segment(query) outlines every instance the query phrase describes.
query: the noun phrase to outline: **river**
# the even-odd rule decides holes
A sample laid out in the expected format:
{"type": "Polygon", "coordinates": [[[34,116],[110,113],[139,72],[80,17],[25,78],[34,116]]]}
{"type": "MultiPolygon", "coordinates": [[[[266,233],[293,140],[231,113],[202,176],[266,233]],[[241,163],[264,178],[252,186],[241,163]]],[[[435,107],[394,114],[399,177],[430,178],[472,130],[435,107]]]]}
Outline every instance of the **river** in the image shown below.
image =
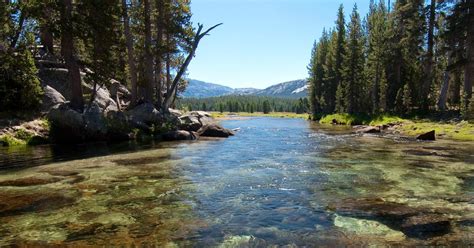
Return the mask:
{"type": "Polygon", "coordinates": [[[337,246],[398,245],[414,246],[423,245],[444,245],[465,246],[474,245],[474,142],[456,142],[444,140],[433,142],[417,142],[408,140],[355,135],[343,127],[324,127],[299,119],[255,118],[221,121],[224,127],[241,129],[236,136],[226,139],[207,139],[193,142],[167,143],[141,142],[115,145],[93,144],[72,147],[58,146],[0,150],[0,245],[39,246],[133,246],[200,247],[337,246]]]}

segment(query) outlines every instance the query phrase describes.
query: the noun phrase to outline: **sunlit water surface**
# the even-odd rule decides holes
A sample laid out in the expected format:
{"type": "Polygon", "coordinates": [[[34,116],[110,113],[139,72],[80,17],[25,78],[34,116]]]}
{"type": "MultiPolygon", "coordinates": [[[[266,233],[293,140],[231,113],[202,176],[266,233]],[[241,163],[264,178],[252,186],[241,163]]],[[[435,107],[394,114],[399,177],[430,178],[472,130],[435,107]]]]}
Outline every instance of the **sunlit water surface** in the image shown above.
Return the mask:
{"type": "Polygon", "coordinates": [[[299,119],[252,118],[222,121],[225,128],[241,128],[235,137],[176,143],[130,143],[111,146],[101,144],[73,147],[50,146],[18,150],[0,150],[0,246],[9,245],[43,246],[48,245],[91,246],[139,246],[254,247],[281,246],[404,245],[474,245],[474,144],[446,141],[426,143],[367,136],[352,135],[344,128],[321,127],[299,119]]]}

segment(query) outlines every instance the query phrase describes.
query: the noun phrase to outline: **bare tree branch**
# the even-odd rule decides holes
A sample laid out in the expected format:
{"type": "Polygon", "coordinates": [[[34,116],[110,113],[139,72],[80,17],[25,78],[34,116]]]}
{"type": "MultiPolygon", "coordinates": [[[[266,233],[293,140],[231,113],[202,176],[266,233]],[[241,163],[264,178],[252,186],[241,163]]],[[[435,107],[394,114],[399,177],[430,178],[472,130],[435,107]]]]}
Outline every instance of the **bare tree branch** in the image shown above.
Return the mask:
{"type": "Polygon", "coordinates": [[[200,41],[202,38],[209,34],[209,32],[221,25],[224,23],[220,23],[202,32],[203,28],[203,24],[198,24],[198,29],[194,37],[194,38],[191,50],[183,64],[181,66],[176,75],[174,79],[171,87],[167,93],[162,107],[163,111],[167,112],[172,103],[175,96],[174,92],[176,92],[176,90],[181,78],[184,74],[186,72],[187,68],[189,65],[194,56],[200,41]]]}

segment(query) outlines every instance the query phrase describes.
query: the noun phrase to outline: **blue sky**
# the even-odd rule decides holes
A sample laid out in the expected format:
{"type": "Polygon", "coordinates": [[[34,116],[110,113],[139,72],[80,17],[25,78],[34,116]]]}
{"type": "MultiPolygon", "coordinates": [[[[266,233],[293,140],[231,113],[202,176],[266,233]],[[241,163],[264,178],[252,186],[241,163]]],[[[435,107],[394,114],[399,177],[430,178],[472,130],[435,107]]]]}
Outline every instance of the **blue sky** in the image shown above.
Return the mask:
{"type": "Polygon", "coordinates": [[[225,24],[215,30],[207,37],[202,40],[195,58],[191,63],[188,77],[208,82],[217,83],[236,88],[248,87],[263,88],[278,83],[307,77],[307,69],[314,40],[320,36],[323,28],[333,27],[339,5],[343,3],[346,16],[350,14],[356,2],[361,16],[365,16],[368,10],[369,0],[358,1],[350,0],[192,0],[193,23],[201,23],[208,27],[221,22],[225,24]]]}

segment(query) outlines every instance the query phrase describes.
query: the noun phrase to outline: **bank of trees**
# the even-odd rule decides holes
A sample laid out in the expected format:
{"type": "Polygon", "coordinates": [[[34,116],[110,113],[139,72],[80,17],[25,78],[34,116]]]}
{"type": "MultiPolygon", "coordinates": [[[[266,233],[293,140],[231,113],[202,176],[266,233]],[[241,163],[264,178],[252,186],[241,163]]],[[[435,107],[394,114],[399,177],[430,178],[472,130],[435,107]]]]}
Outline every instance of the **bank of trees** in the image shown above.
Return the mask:
{"type": "Polygon", "coordinates": [[[279,98],[259,96],[240,96],[237,95],[233,96],[227,96],[207,98],[188,98],[180,99],[177,104],[178,108],[186,110],[200,110],[205,111],[228,112],[246,112],[250,113],[259,112],[267,113],[274,112],[286,112],[305,113],[309,113],[309,102],[307,98],[294,99],[288,98],[279,98]]]}
{"type": "Polygon", "coordinates": [[[393,112],[401,114],[412,112],[425,112],[437,110],[460,110],[467,119],[471,110],[474,64],[474,1],[470,0],[436,1],[408,0],[396,0],[388,7],[383,1],[371,1],[369,14],[361,18],[355,5],[347,22],[341,5],[337,15],[335,27],[324,30],[319,40],[315,42],[309,67],[310,99],[312,113],[316,118],[322,115],[337,112],[378,114],[384,112],[393,112]]]}
{"type": "MultiPolygon", "coordinates": [[[[144,102],[149,102],[166,111],[174,102],[177,95],[187,85],[183,77],[200,42],[215,26],[206,30],[201,24],[196,28],[191,25],[190,0],[47,0],[41,1],[5,0],[0,2],[0,76],[1,111],[23,108],[38,105],[41,94],[33,57],[44,59],[53,59],[61,61],[68,70],[68,82],[72,91],[70,106],[81,112],[85,104],[92,99],[85,99],[81,81],[86,80],[95,88],[108,84],[112,78],[120,81],[128,86],[132,94],[131,106],[144,102]],[[87,74],[83,79],[82,71],[87,74]]],[[[94,98],[94,93],[87,97],[94,98]]]]}

